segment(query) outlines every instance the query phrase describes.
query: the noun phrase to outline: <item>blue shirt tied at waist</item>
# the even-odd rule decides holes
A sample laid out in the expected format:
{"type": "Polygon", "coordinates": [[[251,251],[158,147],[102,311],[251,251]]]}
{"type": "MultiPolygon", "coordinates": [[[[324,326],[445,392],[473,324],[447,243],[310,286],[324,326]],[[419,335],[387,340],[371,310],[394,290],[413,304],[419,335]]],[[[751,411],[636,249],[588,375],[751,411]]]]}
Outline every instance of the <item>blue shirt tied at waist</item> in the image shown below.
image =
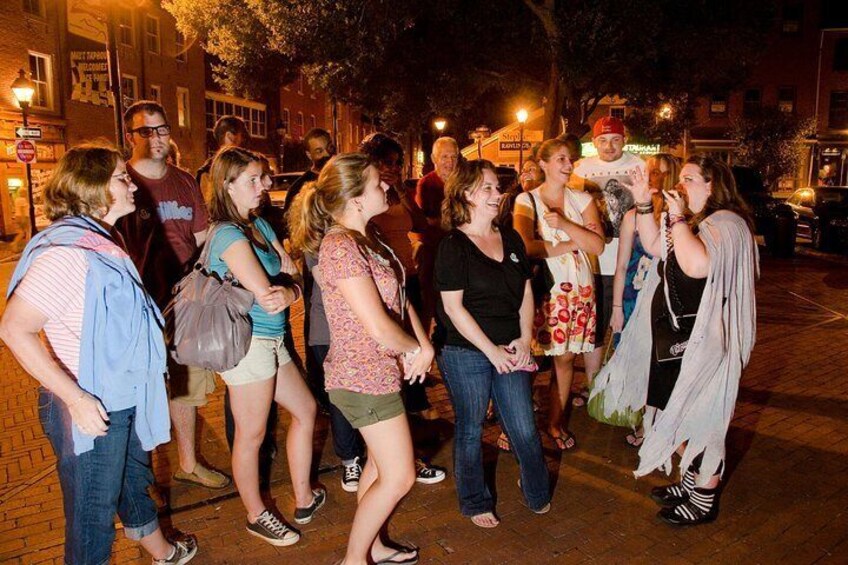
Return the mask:
{"type": "MultiPolygon", "coordinates": [[[[62,247],[84,250],[88,264],[78,380],[79,386],[102,401],[108,411],[110,406],[110,390],[120,394],[134,389],[136,401],[135,431],[144,449],[150,451],[158,445],[170,441],[170,423],[164,377],[166,370],[166,352],[162,330],[164,323],[161,313],[144,288],[135,266],[126,254],[116,255],[100,251],[96,248],[102,241],[99,236],[111,240],[110,233],[93,219],[83,216],[66,216],[35,236],[26,247],[12,276],[7,295],[11,296],[34,260],[43,252],[62,247]]],[[[73,425],[74,452],[78,455],[93,449],[95,436],[86,435],[73,425]]]]}

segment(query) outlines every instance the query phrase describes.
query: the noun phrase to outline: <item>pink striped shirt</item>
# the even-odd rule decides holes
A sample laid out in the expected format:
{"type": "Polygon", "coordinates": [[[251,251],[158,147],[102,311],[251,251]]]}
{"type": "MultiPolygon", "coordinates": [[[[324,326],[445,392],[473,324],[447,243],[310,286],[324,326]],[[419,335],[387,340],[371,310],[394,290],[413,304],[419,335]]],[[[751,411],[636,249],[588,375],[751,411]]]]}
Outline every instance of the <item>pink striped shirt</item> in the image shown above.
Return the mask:
{"type": "Polygon", "coordinates": [[[88,262],[83,250],[69,248],[57,248],[45,252],[34,261],[15,291],[15,295],[23,299],[48,318],[44,328],[48,349],[59,364],[76,378],[78,377],[81,339],[85,301],[85,290],[88,262]]]}

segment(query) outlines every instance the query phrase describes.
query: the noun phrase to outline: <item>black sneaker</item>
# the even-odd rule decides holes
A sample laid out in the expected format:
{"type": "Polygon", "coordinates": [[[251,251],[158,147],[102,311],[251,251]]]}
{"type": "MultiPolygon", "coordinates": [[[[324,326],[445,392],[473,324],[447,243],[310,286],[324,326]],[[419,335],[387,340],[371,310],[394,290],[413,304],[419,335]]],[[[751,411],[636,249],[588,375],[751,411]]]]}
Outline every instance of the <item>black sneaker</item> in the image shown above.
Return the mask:
{"type": "Polygon", "coordinates": [[[415,459],[416,473],[416,482],[424,484],[435,484],[441,482],[446,478],[446,474],[444,470],[438,467],[428,465],[421,459],[415,459]]]}
{"type": "Polygon", "coordinates": [[[344,465],[343,475],[341,479],[341,485],[344,491],[349,492],[358,492],[359,483],[362,472],[362,468],[359,457],[355,457],[353,461],[350,465],[344,465]]]}
{"type": "Polygon", "coordinates": [[[274,546],[287,546],[292,545],[298,542],[300,538],[300,534],[286,525],[272,513],[266,509],[260,515],[255,523],[248,522],[246,528],[249,533],[261,539],[274,546]]]}
{"type": "Polygon", "coordinates": [[[197,542],[195,536],[188,536],[184,539],[179,541],[172,541],[174,548],[173,554],[169,557],[164,559],[152,559],[153,565],[184,565],[190,562],[195,556],[198,550],[197,542]]]}
{"type": "Polygon", "coordinates": [[[316,511],[323,506],[326,501],[326,489],[320,488],[312,491],[314,496],[313,501],[308,507],[302,508],[296,508],[294,516],[294,521],[299,525],[307,524],[311,522],[316,511]]]}

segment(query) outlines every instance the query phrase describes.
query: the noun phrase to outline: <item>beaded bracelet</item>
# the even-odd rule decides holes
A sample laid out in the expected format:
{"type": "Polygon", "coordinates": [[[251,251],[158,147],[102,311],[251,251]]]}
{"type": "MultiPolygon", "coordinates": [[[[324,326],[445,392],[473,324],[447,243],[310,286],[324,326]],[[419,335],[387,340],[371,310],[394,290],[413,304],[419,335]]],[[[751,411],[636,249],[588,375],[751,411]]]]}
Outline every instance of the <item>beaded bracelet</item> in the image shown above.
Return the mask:
{"type": "Polygon", "coordinates": [[[670,228],[679,223],[687,221],[686,220],[685,216],[681,215],[671,214],[670,213],[668,221],[668,227],[670,228]]]}
{"type": "Polygon", "coordinates": [[[650,202],[646,203],[637,203],[635,206],[637,214],[645,215],[653,213],[653,204],[650,202]]]}

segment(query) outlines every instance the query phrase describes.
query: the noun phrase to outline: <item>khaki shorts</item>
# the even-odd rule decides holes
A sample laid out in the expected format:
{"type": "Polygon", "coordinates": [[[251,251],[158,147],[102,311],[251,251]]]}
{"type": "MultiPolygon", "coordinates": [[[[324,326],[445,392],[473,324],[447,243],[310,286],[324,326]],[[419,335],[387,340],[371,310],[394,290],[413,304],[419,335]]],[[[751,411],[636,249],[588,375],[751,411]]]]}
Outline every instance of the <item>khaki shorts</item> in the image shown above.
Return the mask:
{"type": "Polygon", "coordinates": [[[208,401],[208,395],[215,391],[216,381],[214,372],[206,369],[179,365],[169,357],[168,362],[169,378],[168,382],[169,398],[184,405],[198,407],[205,406],[208,401]]]}
{"type": "Polygon", "coordinates": [[[327,392],[331,402],[341,412],[353,428],[357,429],[383,421],[389,420],[403,414],[405,410],[400,392],[378,395],[359,393],[341,389],[334,389],[327,392]]]}
{"type": "Polygon", "coordinates": [[[279,367],[291,362],[292,360],[284,344],[284,337],[274,338],[267,338],[255,336],[251,338],[251,343],[247,354],[236,367],[220,374],[227,386],[234,386],[260,382],[274,377],[279,367]]]}

